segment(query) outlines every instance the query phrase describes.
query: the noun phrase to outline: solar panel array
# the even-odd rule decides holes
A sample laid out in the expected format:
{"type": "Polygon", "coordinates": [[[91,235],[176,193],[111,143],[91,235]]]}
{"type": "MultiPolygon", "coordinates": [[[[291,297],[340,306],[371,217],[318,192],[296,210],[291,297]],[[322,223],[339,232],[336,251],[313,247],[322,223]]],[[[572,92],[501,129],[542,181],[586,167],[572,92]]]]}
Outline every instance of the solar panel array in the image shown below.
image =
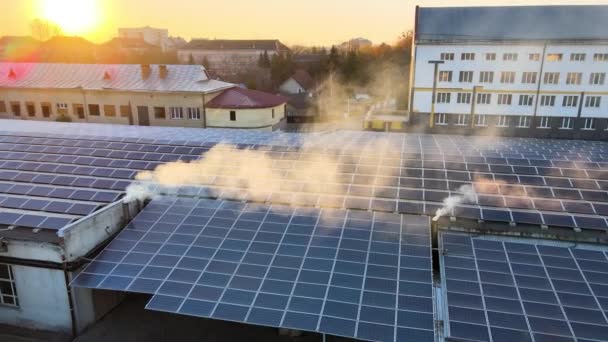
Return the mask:
{"type": "Polygon", "coordinates": [[[605,246],[584,247],[574,244],[536,241],[530,242],[506,238],[492,238],[447,232],[442,234],[442,280],[446,300],[448,336],[469,341],[608,341],[608,260],[605,246]]]}
{"type": "Polygon", "coordinates": [[[275,327],[290,328],[375,341],[434,341],[434,320],[430,230],[428,217],[371,212],[262,205],[223,201],[163,197],[153,201],[72,281],[74,286],[154,294],[147,309],[275,327]]]}
{"type": "MultiPolygon", "coordinates": [[[[255,201],[309,206],[330,207],[433,215],[446,197],[457,194],[460,186],[471,184],[479,194],[475,202],[457,207],[453,215],[462,218],[604,231],[608,228],[608,146],[603,142],[558,141],[509,138],[491,140],[480,140],[471,137],[341,132],[317,136],[316,144],[298,143],[303,135],[282,139],[276,137],[269,142],[277,145],[264,145],[261,139],[272,137],[272,133],[223,136],[213,129],[206,138],[240,143],[233,148],[258,150],[273,161],[273,170],[296,176],[300,169],[310,167],[320,155],[336,164],[339,171],[335,184],[329,184],[284,180],[280,182],[268,179],[278,190],[256,195],[255,201]]],[[[16,212],[31,215],[60,215],[64,218],[77,218],[119,198],[138,172],[153,169],[159,165],[173,161],[194,161],[217,145],[216,141],[195,140],[191,141],[89,136],[72,136],[34,133],[21,136],[12,133],[0,135],[0,208],[6,208],[12,215],[0,212],[0,224],[14,224],[16,212]]],[[[235,176],[228,173],[209,178],[204,187],[183,187],[176,193],[191,196],[216,196],[227,199],[253,200],[245,189],[235,187],[235,176]]]]}

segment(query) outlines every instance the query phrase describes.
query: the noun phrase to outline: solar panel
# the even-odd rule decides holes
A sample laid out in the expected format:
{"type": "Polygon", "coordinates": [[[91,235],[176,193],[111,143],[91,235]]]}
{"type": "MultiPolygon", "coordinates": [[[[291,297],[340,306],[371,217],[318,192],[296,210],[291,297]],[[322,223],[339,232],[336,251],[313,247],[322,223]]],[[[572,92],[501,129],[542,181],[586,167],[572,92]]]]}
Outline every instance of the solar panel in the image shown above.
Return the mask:
{"type": "Polygon", "coordinates": [[[441,234],[441,246],[444,250],[442,257],[442,280],[446,297],[447,324],[446,328],[447,336],[457,339],[484,341],[563,341],[574,340],[603,341],[608,340],[608,323],[606,308],[608,293],[608,260],[605,247],[577,245],[566,243],[519,240],[496,237],[486,237],[447,232],[441,234]]]}
{"type": "Polygon", "coordinates": [[[164,197],[152,201],[87,268],[73,280],[75,286],[149,293],[154,295],[147,305],[147,309],[268,326],[289,328],[369,340],[386,341],[405,340],[434,341],[433,324],[434,319],[429,219],[424,217],[348,210],[284,207],[223,201],[184,199],[164,197]]]}

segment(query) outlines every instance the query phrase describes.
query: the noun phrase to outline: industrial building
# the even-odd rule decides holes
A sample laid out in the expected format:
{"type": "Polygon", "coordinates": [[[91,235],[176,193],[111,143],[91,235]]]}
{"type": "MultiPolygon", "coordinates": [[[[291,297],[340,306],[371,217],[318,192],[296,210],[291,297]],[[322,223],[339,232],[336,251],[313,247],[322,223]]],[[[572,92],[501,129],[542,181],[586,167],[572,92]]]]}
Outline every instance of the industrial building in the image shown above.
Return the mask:
{"type": "Polygon", "coordinates": [[[261,93],[248,90],[237,90],[246,98],[236,114],[232,106],[220,107],[213,99],[224,92],[234,93],[234,84],[211,79],[203,66],[192,65],[62,64],[44,63],[0,63],[0,117],[25,120],[64,121],[149,126],[214,127],[227,127],[249,129],[277,129],[285,117],[281,105],[287,101],[271,94],[263,94],[263,102],[247,101],[247,97],[259,98],[261,93]],[[207,118],[207,107],[210,102],[213,108],[207,118]],[[227,109],[219,114],[218,109],[227,109]]]}
{"type": "Polygon", "coordinates": [[[608,12],[608,6],[512,6],[506,7],[459,7],[431,8],[417,7],[412,64],[410,107],[412,125],[429,132],[488,134],[515,136],[588,139],[608,139],[608,84],[605,77],[608,72],[608,33],[603,28],[608,12]]]}
{"type": "MultiPolygon", "coordinates": [[[[608,341],[608,221],[608,143],[604,142],[340,131],[305,134],[241,130],[152,127],[4,120],[0,134],[0,292],[0,323],[78,334],[127,296],[146,296],[146,310],[206,319],[206,324],[216,320],[273,328],[295,329],[310,334],[338,336],[371,341],[530,341],[608,341]],[[185,173],[189,162],[203,159],[214,151],[207,177],[173,177],[169,185],[154,184],[152,199],[126,201],[123,197],[136,174],[173,162],[185,173]],[[264,163],[267,173],[254,169],[264,163]],[[431,223],[438,210],[442,217],[431,223]]],[[[103,335],[112,340],[129,339],[110,328],[103,335]]]]}

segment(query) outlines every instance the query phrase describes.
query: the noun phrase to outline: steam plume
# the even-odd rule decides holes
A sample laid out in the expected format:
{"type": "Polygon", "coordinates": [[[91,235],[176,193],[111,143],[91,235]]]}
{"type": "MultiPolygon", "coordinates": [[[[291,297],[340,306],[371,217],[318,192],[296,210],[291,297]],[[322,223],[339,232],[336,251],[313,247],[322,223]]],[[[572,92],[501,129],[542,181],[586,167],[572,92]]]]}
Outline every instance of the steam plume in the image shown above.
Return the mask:
{"type": "Polygon", "coordinates": [[[451,214],[456,206],[464,202],[476,202],[477,195],[474,189],[471,185],[462,185],[457,191],[461,194],[448,197],[443,202],[443,207],[437,210],[435,217],[434,216],[433,221],[437,221],[442,217],[446,215],[451,214]]]}

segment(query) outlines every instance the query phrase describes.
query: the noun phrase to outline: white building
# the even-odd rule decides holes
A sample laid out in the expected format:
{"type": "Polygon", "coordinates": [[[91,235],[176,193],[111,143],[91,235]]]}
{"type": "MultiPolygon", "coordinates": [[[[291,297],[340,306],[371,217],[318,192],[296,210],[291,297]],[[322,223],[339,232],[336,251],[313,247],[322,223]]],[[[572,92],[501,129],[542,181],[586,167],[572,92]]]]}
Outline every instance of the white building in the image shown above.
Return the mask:
{"type": "Polygon", "coordinates": [[[145,26],[147,27],[135,28],[119,28],[118,32],[118,36],[121,38],[139,39],[144,41],[149,44],[159,47],[164,51],[170,49],[169,31],[166,29],[162,29],[145,26]]]}
{"type": "Polygon", "coordinates": [[[608,6],[529,6],[525,7],[483,7],[417,8],[412,65],[410,108],[413,123],[429,128],[432,109],[434,66],[433,61],[438,61],[435,110],[433,130],[439,132],[474,131],[511,135],[550,137],[570,137],[599,139],[608,137],[608,79],[608,31],[602,29],[608,16],[608,6]]]}

